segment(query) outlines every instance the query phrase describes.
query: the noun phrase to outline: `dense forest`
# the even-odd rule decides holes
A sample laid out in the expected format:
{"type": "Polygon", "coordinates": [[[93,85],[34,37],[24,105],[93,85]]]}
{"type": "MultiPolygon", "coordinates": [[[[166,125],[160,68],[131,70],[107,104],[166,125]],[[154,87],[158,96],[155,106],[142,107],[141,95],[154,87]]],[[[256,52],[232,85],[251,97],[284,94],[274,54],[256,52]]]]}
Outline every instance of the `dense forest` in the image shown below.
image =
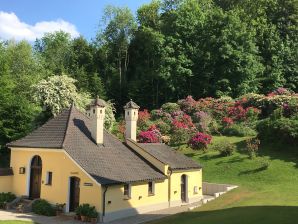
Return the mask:
{"type": "Polygon", "coordinates": [[[24,41],[16,42],[12,40],[0,42],[0,145],[22,136],[47,119],[51,115],[33,98],[37,83],[50,77],[66,75],[76,80],[74,84],[79,93],[88,93],[93,97],[97,95],[107,100],[113,100],[118,113],[122,112],[122,106],[131,98],[142,107],[150,109],[157,108],[166,102],[174,102],[191,94],[195,99],[209,96],[216,97],[229,96],[235,98],[248,93],[268,93],[282,86],[298,93],[298,72],[297,68],[298,50],[298,0],[185,0],[164,0],[154,1],[139,8],[135,16],[129,9],[110,6],[106,7],[97,32],[92,40],[88,41],[82,36],[74,39],[68,34],[63,32],[49,33],[32,43],[24,41]]]}

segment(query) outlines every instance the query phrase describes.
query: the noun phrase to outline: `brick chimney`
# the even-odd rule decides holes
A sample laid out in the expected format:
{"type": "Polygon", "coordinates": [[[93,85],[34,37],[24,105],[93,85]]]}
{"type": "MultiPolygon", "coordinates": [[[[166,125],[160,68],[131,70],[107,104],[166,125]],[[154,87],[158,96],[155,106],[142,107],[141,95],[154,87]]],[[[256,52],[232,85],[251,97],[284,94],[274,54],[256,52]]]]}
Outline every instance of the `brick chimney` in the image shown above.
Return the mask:
{"type": "Polygon", "coordinates": [[[104,100],[98,98],[98,95],[97,97],[90,105],[86,113],[91,119],[92,120],[91,133],[93,139],[96,143],[97,144],[103,144],[103,138],[104,126],[105,108],[106,104],[104,100]]]}
{"type": "Polygon", "coordinates": [[[135,103],[131,100],[124,106],[125,114],[125,138],[127,139],[131,139],[134,141],[136,141],[137,125],[138,115],[138,111],[140,107],[135,103]]]}

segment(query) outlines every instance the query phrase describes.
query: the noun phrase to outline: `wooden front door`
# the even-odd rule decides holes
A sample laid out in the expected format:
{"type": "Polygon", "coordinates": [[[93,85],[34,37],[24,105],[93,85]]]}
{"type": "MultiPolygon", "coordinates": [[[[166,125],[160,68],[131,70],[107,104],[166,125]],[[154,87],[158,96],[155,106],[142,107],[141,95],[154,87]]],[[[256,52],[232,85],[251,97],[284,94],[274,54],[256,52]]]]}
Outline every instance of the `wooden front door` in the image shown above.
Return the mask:
{"type": "Polygon", "coordinates": [[[186,180],[187,182],[186,177],[187,179],[186,175],[182,175],[181,178],[181,200],[182,202],[186,202],[187,200],[187,194],[186,196],[187,192],[187,185],[186,180]]]}
{"type": "Polygon", "coordinates": [[[41,187],[42,171],[42,161],[40,157],[38,156],[34,156],[31,162],[30,177],[30,185],[29,198],[31,199],[35,199],[40,198],[41,187]]]}
{"type": "Polygon", "coordinates": [[[70,180],[70,191],[69,206],[69,210],[70,212],[75,211],[75,209],[79,206],[80,190],[80,179],[76,177],[71,177],[70,180]]]}

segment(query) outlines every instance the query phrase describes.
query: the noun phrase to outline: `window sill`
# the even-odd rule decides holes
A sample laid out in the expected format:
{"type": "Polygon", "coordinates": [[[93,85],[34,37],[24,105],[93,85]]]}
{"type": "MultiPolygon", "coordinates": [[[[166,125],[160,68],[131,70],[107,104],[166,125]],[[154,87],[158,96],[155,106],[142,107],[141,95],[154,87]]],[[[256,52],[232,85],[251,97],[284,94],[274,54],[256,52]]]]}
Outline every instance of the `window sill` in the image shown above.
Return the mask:
{"type": "Polygon", "coordinates": [[[156,195],[153,193],[149,193],[148,195],[149,197],[154,196],[156,195]]]}

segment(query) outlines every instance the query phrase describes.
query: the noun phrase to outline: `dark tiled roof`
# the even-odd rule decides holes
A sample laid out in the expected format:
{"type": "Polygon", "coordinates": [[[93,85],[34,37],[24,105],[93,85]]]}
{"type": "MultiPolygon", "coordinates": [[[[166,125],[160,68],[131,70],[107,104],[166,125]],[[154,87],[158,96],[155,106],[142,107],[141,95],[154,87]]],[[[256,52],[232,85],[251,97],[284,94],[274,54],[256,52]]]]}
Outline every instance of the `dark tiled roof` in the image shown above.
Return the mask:
{"type": "Polygon", "coordinates": [[[34,135],[31,134],[24,138],[9,144],[9,146],[15,146],[30,147],[49,148],[55,146],[58,148],[62,148],[88,173],[101,184],[106,185],[111,184],[135,182],[136,181],[143,181],[159,179],[165,179],[166,177],[139,156],[122,142],[104,130],[104,145],[97,145],[93,140],[89,128],[91,125],[91,120],[85,115],[72,106],[71,109],[64,112],[48,122],[43,126],[35,131],[34,135]],[[49,141],[54,136],[56,136],[57,140],[49,141]],[[58,126],[58,133],[54,135],[56,129],[58,126]],[[49,133],[52,137],[46,137],[49,133]]]}
{"type": "Polygon", "coordinates": [[[13,171],[12,168],[0,168],[0,176],[9,176],[13,175],[13,171]]]}
{"type": "Polygon", "coordinates": [[[65,110],[58,116],[52,119],[51,119],[42,126],[23,138],[20,139],[7,144],[8,147],[17,147],[48,148],[62,148],[63,142],[64,140],[67,127],[67,122],[69,118],[70,112],[70,110],[65,110]]]}
{"type": "Polygon", "coordinates": [[[124,107],[124,109],[139,109],[140,108],[136,103],[132,101],[132,98],[124,107]]]}
{"type": "Polygon", "coordinates": [[[182,169],[195,169],[202,168],[200,165],[191,159],[180,153],[176,151],[170,147],[164,144],[156,143],[138,143],[139,147],[140,146],[147,152],[162,162],[169,165],[171,169],[175,170],[182,169]]]}

